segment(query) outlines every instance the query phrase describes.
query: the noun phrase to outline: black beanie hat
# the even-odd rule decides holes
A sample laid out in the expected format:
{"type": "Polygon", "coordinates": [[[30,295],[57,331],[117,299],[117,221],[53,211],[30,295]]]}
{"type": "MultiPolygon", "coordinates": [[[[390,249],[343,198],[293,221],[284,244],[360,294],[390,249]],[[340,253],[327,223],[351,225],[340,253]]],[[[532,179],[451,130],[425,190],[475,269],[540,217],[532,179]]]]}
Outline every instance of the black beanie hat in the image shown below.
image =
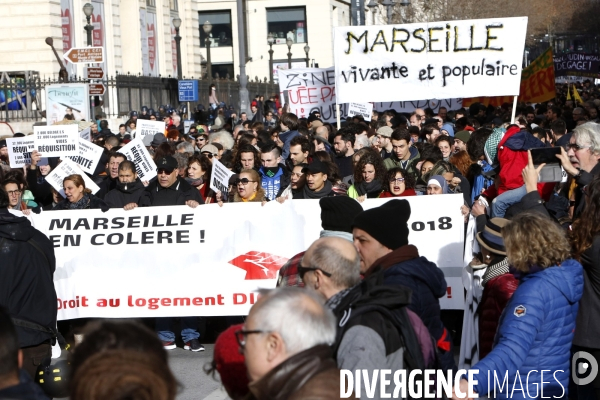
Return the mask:
{"type": "Polygon", "coordinates": [[[352,233],[352,222],[358,214],[363,212],[362,206],[360,204],[357,200],[344,196],[322,197],[319,202],[321,209],[322,228],[325,230],[338,231],[352,233]]]}
{"type": "Polygon", "coordinates": [[[406,200],[393,199],[378,207],[367,210],[361,213],[355,218],[352,226],[363,230],[383,245],[392,250],[395,250],[403,246],[408,244],[408,239],[409,231],[407,223],[411,213],[410,203],[406,200]]]}

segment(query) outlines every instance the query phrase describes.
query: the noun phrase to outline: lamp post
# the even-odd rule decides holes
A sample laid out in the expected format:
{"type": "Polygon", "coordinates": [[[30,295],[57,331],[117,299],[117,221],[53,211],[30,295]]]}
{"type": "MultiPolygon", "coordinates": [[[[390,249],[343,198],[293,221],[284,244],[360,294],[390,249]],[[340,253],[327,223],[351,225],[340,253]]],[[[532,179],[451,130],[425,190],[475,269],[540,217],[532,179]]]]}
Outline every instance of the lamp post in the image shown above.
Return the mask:
{"type": "Polygon", "coordinates": [[[304,49],[306,56],[306,66],[308,69],[309,65],[309,54],[310,48],[307,43],[304,47],[304,49]]]}
{"type": "Polygon", "coordinates": [[[245,63],[247,62],[246,57],[246,51],[245,36],[246,32],[245,27],[245,17],[243,4],[243,0],[236,0],[236,11],[238,23],[238,34],[239,68],[240,72],[239,83],[239,110],[240,114],[243,112],[248,112],[250,108],[250,104],[247,86],[247,79],[245,63]]]}
{"type": "Polygon", "coordinates": [[[179,17],[175,17],[173,20],[173,24],[175,28],[176,32],[175,38],[174,38],[176,42],[177,60],[177,77],[180,81],[182,78],[182,74],[181,51],[181,45],[180,47],[181,38],[179,34],[180,28],[182,21],[179,17]]]}
{"type": "Polygon", "coordinates": [[[274,35],[272,33],[268,33],[267,41],[269,45],[269,69],[270,83],[273,84],[273,55],[274,51],[272,50],[272,46],[275,41],[274,35]]]}
{"type": "Polygon", "coordinates": [[[210,47],[211,45],[210,36],[209,36],[212,29],[212,25],[210,21],[206,21],[203,25],[203,29],[206,35],[205,43],[207,52],[207,71],[209,82],[210,83],[212,83],[212,67],[211,62],[210,47]]]}
{"type": "Polygon", "coordinates": [[[375,25],[375,9],[378,8],[378,2],[375,0],[370,0],[370,1],[367,5],[367,7],[369,7],[372,17],[372,24],[375,25]]]}
{"type": "Polygon", "coordinates": [[[288,49],[288,54],[287,52],[288,60],[288,69],[291,69],[292,67],[291,57],[292,57],[291,49],[293,42],[291,38],[287,38],[286,42],[288,49]]]}
{"type": "Polygon", "coordinates": [[[83,28],[86,30],[87,34],[87,43],[89,47],[93,46],[92,39],[92,32],[94,29],[93,25],[90,24],[91,20],[91,16],[93,13],[94,8],[92,4],[90,3],[86,3],[83,7],[83,11],[86,17],[87,23],[87,25],[83,28]]]}
{"type": "Polygon", "coordinates": [[[395,4],[396,3],[392,0],[383,0],[381,4],[386,7],[387,15],[387,24],[391,24],[392,21],[393,7],[395,4]]]}

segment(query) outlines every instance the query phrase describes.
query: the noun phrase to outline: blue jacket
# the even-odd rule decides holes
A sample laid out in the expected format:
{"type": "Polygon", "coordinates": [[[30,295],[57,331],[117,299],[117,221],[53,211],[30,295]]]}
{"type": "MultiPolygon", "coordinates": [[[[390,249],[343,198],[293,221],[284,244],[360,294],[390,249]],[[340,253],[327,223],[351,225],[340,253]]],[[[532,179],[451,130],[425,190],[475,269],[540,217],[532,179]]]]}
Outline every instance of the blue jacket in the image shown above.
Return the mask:
{"type": "Polygon", "coordinates": [[[259,174],[261,175],[261,182],[262,186],[265,191],[265,197],[270,201],[275,200],[278,195],[281,191],[281,187],[285,188],[282,184],[282,180],[284,173],[283,167],[280,167],[276,174],[272,176],[268,176],[265,172],[264,168],[262,166],[259,170],[259,174]]]}
{"type": "Polygon", "coordinates": [[[293,138],[300,135],[298,131],[296,130],[292,130],[281,133],[278,138],[284,143],[281,156],[283,161],[287,160],[287,159],[289,155],[290,147],[290,143],[293,138]]]}
{"type": "Polygon", "coordinates": [[[479,382],[474,389],[480,394],[490,393],[492,398],[496,387],[496,398],[542,398],[541,389],[545,398],[567,398],[569,381],[571,355],[570,351],[574,333],[578,304],[583,292],[583,267],[575,260],[566,260],[559,266],[550,267],[538,272],[525,275],[521,280],[520,284],[501,315],[493,349],[487,356],[471,368],[480,372],[473,377],[479,382]],[[499,382],[494,386],[494,371],[499,382]],[[507,383],[502,383],[506,374],[508,378],[507,383]]]}

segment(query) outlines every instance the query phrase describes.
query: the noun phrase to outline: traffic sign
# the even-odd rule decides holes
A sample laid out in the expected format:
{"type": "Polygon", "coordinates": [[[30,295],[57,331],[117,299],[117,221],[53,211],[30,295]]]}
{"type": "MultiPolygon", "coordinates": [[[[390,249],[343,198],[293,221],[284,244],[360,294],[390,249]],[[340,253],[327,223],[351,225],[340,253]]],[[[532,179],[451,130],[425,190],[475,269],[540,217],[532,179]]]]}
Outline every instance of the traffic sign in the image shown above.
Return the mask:
{"type": "Polygon", "coordinates": [[[89,79],[103,79],[104,75],[104,72],[102,68],[94,67],[88,67],[86,71],[86,78],[89,79]]]}
{"type": "Polygon", "coordinates": [[[100,83],[92,83],[94,84],[89,84],[89,95],[104,95],[106,89],[104,85],[100,83]]]}
{"type": "Polygon", "coordinates": [[[194,102],[198,101],[198,80],[179,80],[178,84],[179,102],[188,101],[194,102]]]}
{"type": "Polygon", "coordinates": [[[85,47],[83,48],[72,48],[63,55],[63,58],[75,64],[96,63],[104,63],[104,54],[103,47],[85,47]]]}

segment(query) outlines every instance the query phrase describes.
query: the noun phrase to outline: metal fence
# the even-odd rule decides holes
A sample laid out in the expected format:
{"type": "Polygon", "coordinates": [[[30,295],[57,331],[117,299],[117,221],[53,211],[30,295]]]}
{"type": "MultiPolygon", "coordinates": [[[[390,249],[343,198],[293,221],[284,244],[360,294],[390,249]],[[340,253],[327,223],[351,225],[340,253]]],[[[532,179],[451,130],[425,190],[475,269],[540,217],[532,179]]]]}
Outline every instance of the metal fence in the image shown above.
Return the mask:
{"type": "MultiPolygon", "coordinates": [[[[179,105],[177,79],[172,78],[150,77],[131,75],[119,75],[94,82],[104,84],[106,90],[104,96],[93,96],[94,106],[93,116],[99,115],[103,118],[112,118],[126,115],[133,110],[140,110],[143,105],[156,110],[162,105],[170,105],[175,108],[179,105]]],[[[18,73],[1,73],[0,80],[0,122],[41,121],[45,116],[45,92],[48,85],[61,84],[57,79],[42,79],[35,71],[26,71],[18,73]]],[[[218,100],[239,109],[239,80],[234,81],[226,80],[214,80],[218,100]]],[[[267,84],[266,79],[262,80],[255,78],[254,82],[249,80],[247,86],[250,96],[250,101],[256,95],[261,95],[267,98],[279,92],[278,84],[267,84]]],[[[198,86],[199,94],[199,102],[190,102],[190,109],[194,108],[198,103],[208,106],[208,90],[210,82],[201,79],[198,86]]],[[[68,83],[88,83],[91,81],[78,78],[74,78],[68,83]]]]}

